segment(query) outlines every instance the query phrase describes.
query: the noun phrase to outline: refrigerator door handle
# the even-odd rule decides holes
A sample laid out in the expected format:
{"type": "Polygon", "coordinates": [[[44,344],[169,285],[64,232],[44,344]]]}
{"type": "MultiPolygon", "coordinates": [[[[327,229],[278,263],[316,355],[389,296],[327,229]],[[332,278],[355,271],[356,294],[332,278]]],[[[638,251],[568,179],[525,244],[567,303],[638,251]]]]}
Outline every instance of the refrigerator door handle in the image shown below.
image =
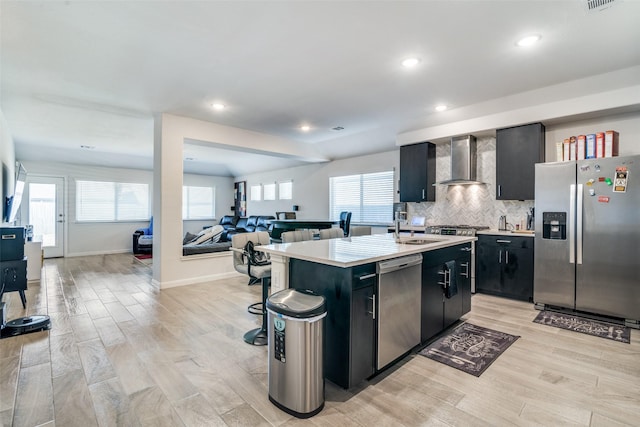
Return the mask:
{"type": "Polygon", "coordinates": [[[583,264],[583,247],[582,243],[583,239],[583,184],[578,184],[577,189],[577,205],[576,220],[577,224],[576,237],[576,264],[583,264]]]}
{"type": "Polygon", "coordinates": [[[576,214],[575,216],[576,194],[576,185],[571,183],[570,188],[569,216],[569,262],[574,265],[575,261],[575,235],[576,229],[575,222],[576,214]]]}

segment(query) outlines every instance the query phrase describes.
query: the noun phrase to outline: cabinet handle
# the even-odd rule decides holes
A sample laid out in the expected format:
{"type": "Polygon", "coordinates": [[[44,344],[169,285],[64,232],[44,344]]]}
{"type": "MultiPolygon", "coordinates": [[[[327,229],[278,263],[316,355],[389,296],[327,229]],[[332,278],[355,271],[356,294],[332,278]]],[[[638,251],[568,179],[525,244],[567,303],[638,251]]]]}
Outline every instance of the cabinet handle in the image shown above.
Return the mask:
{"type": "Polygon", "coordinates": [[[461,263],[460,266],[466,268],[466,272],[461,272],[460,275],[466,278],[470,277],[469,276],[469,263],[461,263]]]}
{"type": "Polygon", "coordinates": [[[499,263],[502,263],[502,248],[499,252],[499,263]]]}
{"type": "Polygon", "coordinates": [[[506,240],[498,239],[497,238],[496,243],[511,243],[511,241],[510,240],[506,240]]]}
{"type": "Polygon", "coordinates": [[[422,192],[422,198],[424,201],[425,197],[425,190],[423,187],[422,192]]]}
{"type": "Polygon", "coordinates": [[[376,275],[376,273],[374,273],[365,275],[359,277],[359,280],[364,280],[375,277],[376,275]]]}
{"type": "Polygon", "coordinates": [[[370,297],[367,298],[372,301],[372,311],[369,311],[368,314],[371,314],[374,321],[375,319],[375,310],[376,306],[375,301],[375,294],[374,294],[370,297]]]}
{"type": "Polygon", "coordinates": [[[443,275],[444,276],[443,281],[436,282],[440,285],[445,289],[449,286],[450,280],[449,274],[450,276],[450,271],[448,270],[443,270],[438,272],[439,275],[443,275]]]}
{"type": "Polygon", "coordinates": [[[509,262],[509,251],[507,250],[504,252],[506,253],[505,262],[507,265],[509,262]]]}
{"type": "Polygon", "coordinates": [[[502,196],[501,195],[501,186],[502,185],[498,184],[498,197],[502,196]]]}
{"type": "Polygon", "coordinates": [[[461,248],[460,251],[470,252],[471,251],[471,247],[464,247],[466,248],[461,248]]]}

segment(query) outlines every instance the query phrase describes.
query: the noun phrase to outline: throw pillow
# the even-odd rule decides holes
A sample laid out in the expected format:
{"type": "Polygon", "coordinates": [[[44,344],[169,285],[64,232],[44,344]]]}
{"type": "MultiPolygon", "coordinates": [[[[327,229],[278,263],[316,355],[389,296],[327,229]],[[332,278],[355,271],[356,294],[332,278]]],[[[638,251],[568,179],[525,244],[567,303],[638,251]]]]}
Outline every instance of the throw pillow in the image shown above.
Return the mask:
{"type": "Polygon", "coordinates": [[[187,232],[184,237],[183,241],[183,245],[190,243],[195,240],[198,236],[189,232],[187,232]]]}

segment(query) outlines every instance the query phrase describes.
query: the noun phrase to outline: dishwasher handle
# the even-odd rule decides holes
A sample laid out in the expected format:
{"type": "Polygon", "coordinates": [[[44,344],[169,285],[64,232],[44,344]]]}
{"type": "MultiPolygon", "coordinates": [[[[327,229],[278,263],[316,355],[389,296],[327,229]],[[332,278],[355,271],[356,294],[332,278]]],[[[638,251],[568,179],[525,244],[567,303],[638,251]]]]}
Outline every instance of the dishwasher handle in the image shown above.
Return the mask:
{"type": "Polygon", "coordinates": [[[377,263],[376,268],[377,274],[384,274],[389,273],[422,264],[422,254],[414,254],[416,255],[411,255],[380,262],[377,263]]]}

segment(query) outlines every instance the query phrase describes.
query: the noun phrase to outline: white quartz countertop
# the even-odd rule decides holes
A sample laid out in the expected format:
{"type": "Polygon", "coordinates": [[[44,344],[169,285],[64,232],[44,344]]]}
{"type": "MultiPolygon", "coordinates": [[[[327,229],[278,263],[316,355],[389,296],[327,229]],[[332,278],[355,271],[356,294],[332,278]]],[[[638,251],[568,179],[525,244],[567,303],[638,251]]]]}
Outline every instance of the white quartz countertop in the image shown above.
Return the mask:
{"type": "Polygon", "coordinates": [[[411,236],[407,233],[401,233],[401,243],[396,243],[392,233],[343,238],[305,241],[300,242],[276,244],[255,247],[255,249],[271,254],[345,268],[399,257],[443,248],[477,240],[476,237],[422,235],[411,236]],[[420,240],[419,244],[412,244],[403,242],[420,240]]]}
{"type": "Polygon", "coordinates": [[[493,235],[508,236],[531,237],[535,237],[535,233],[531,232],[506,231],[494,229],[490,229],[486,230],[478,231],[475,233],[478,235],[493,235]]]}

